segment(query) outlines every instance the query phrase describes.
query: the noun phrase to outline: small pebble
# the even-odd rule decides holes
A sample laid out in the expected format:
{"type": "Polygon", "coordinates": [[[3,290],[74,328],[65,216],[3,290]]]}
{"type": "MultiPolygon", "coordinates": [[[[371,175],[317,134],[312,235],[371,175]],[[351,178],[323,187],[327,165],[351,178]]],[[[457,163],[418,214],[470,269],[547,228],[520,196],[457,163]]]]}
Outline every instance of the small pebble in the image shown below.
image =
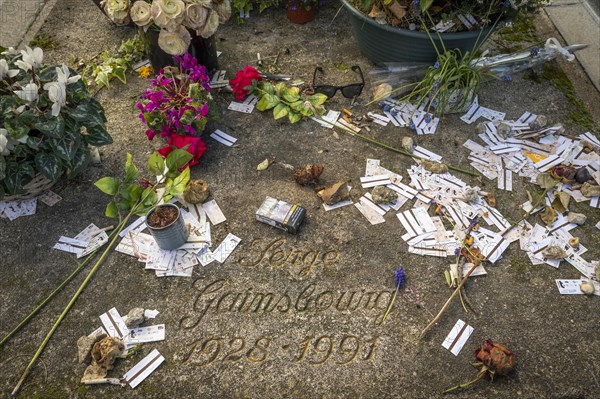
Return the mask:
{"type": "Polygon", "coordinates": [[[584,225],[587,219],[586,215],[580,213],[570,212],[569,211],[567,218],[569,223],[573,223],[579,225],[584,225]]]}
{"type": "Polygon", "coordinates": [[[592,282],[586,281],[580,284],[580,289],[583,293],[587,295],[591,295],[594,293],[595,289],[595,288],[592,282]]]}
{"type": "Polygon", "coordinates": [[[410,137],[406,136],[402,138],[402,144],[401,144],[403,149],[411,153],[414,151],[414,140],[410,137]]]}
{"type": "Polygon", "coordinates": [[[586,167],[582,167],[576,171],[575,178],[576,182],[581,184],[586,182],[592,178],[592,177],[590,173],[586,167]]]}

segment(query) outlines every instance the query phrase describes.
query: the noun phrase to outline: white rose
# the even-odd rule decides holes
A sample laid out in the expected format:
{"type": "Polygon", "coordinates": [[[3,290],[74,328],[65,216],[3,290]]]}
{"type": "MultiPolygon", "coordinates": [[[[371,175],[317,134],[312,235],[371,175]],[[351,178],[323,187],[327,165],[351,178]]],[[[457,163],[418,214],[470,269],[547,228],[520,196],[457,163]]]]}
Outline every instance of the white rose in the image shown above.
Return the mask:
{"type": "Polygon", "coordinates": [[[219,23],[224,24],[230,18],[232,13],[231,4],[230,0],[224,0],[220,3],[215,5],[215,9],[219,16],[219,23]]]}
{"type": "Polygon", "coordinates": [[[44,84],[43,88],[48,91],[48,95],[50,100],[54,103],[52,107],[52,116],[58,116],[60,112],[62,106],[66,105],[66,87],[65,83],[61,82],[52,82],[44,84]]]}
{"type": "Polygon", "coordinates": [[[27,102],[33,102],[38,99],[38,90],[39,90],[38,86],[34,83],[30,83],[21,89],[23,90],[17,90],[13,92],[18,96],[18,97],[27,102]]]}
{"type": "Polygon", "coordinates": [[[203,27],[209,15],[209,10],[204,7],[198,3],[194,3],[186,5],[186,10],[184,23],[188,28],[193,29],[199,29],[203,27]]]}
{"type": "Polygon", "coordinates": [[[170,32],[164,29],[161,30],[159,35],[158,42],[160,48],[167,53],[171,55],[181,55],[185,53],[188,49],[191,41],[191,36],[185,27],[181,26],[174,32],[170,32]]]}
{"type": "Polygon", "coordinates": [[[134,2],[131,8],[130,15],[131,13],[131,18],[134,23],[139,26],[146,26],[152,23],[151,5],[144,1],[139,0],[134,2]]]}
{"type": "Polygon", "coordinates": [[[180,24],[182,23],[185,16],[185,3],[181,0],[153,0],[151,8],[152,17],[157,25],[162,28],[168,29],[171,31],[175,31],[180,24]]]}
{"type": "Polygon", "coordinates": [[[103,8],[105,12],[110,19],[117,24],[121,25],[125,25],[129,23],[129,0],[105,0],[100,4],[103,4],[103,8]]]}
{"type": "Polygon", "coordinates": [[[208,38],[213,35],[216,31],[219,25],[219,17],[218,13],[214,10],[210,10],[210,14],[204,27],[195,32],[200,35],[204,38],[208,38]]]}
{"type": "Polygon", "coordinates": [[[4,59],[0,59],[0,80],[2,80],[6,77],[12,78],[12,77],[16,76],[19,72],[19,70],[15,69],[9,69],[9,67],[8,62],[4,59]]]}
{"type": "Polygon", "coordinates": [[[8,136],[8,132],[6,129],[0,128],[0,155],[5,156],[10,155],[10,150],[14,149],[14,140],[8,136]]]}

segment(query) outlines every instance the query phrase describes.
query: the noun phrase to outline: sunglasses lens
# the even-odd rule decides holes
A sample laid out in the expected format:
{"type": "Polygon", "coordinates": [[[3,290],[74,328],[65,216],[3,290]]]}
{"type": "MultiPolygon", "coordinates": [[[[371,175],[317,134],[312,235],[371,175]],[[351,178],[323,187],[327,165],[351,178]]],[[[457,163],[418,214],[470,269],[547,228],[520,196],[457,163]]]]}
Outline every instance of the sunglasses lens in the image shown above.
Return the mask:
{"type": "Polygon", "coordinates": [[[349,85],[342,88],[341,91],[344,97],[348,98],[352,98],[357,97],[361,94],[363,88],[363,84],[352,84],[354,85],[349,85]]]}
{"type": "Polygon", "coordinates": [[[314,88],[315,92],[324,94],[325,95],[329,98],[333,97],[334,96],[336,92],[336,88],[334,86],[326,85],[322,85],[320,86],[314,86],[314,88]]]}

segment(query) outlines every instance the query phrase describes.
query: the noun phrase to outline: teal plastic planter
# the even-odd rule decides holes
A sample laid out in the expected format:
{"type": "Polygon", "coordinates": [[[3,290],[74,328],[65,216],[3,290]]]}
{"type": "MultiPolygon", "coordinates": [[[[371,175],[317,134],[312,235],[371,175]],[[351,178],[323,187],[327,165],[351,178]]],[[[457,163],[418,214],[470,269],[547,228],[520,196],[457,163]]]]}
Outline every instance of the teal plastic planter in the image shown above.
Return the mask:
{"type": "MultiPolygon", "coordinates": [[[[385,25],[381,25],[353,7],[348,1],[342,0],[343,5],[349,12],[354,36],[363,54],[376,64],[383,64],[389,62],[435,62],[437,55],[430,38],[425,32],[413,31],[385,25]]],[[[457,48],[464,53],[473,49],[476,44],[481,31],[471,31],[473,32],[445,33],[440,34],[447,50],[457,48]]],[[[443,49],[437,33],[431,31],[431,36],[439,49],[443,49]]],[[[479,40],[482,41],[492,29],[488,27],[483,30],[479,40]]]]}

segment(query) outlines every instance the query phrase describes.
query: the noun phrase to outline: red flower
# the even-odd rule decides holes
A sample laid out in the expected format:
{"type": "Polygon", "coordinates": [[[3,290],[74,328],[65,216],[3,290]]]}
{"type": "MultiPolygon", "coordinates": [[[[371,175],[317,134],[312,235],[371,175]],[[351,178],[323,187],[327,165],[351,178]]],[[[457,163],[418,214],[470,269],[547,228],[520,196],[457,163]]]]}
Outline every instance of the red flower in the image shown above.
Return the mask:
{"type": "Polygon", "coordinates": [[[157,150],[163,157],[167,157],[167,155],[173,151],[173,147],[180,149],[188,145],[187,151],[193,156],[193,159],[185,165],[182,169],[196,165],[206,150],[206,146],[202,139],[198,137],[186,136],[182,136],[178,134],[173,134],[169,139],[169,145],[161,148],[157,150]]]}
{"type": "Polygon", "coordinates": [[[253,66],[246,65],[244,69],[236,73],[236,77],[230,80],[229,83],[233,91],[236,100],[241,101],[249,94],[249,90],[245,89],[246,87],[251,85],[253,80],[261,81],[262,79],[257,70],[253,66]]]}

